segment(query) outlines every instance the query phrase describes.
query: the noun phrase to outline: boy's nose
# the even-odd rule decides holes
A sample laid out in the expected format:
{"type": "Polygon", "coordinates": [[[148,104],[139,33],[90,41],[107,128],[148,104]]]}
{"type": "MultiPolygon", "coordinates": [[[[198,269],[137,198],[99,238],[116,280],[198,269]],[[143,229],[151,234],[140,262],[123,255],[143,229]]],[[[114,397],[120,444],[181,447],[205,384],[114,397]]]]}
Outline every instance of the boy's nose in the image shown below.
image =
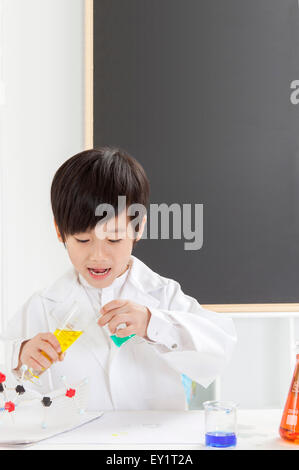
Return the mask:
{"type": "Polygon", "coordinates": [[[100,266],[101,266],[101,264],[105,265],[106,262],[107,264],[108,258],[106,255],[104,248],[100,246],[95,246],[90,254],[90,260],[100,266]]]}

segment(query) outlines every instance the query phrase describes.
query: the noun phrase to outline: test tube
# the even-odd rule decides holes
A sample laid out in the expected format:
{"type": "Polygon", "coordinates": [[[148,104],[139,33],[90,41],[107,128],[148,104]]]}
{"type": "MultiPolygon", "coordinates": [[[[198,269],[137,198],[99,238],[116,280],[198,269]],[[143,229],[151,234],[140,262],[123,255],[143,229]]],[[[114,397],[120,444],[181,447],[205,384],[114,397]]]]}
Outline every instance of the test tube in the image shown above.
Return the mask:
{"type": "MultiPolygon", "coordinates": [[[[117,347],[119,347],[126,342],[131,338],[135,336],[135,334],[132,334],[128,336],[124,337],[119,337],[115,334],[112,335],[107,324],[102,327],[117,347]]],[[[121,323],[123,324],[118,325],[116,329],[118,330],[121,329],[125,328],[127,326],[126,323],[121,323]]],[[[99,314],[97,318],[97,320],[101,318],[103,314],[99,314]]]]}

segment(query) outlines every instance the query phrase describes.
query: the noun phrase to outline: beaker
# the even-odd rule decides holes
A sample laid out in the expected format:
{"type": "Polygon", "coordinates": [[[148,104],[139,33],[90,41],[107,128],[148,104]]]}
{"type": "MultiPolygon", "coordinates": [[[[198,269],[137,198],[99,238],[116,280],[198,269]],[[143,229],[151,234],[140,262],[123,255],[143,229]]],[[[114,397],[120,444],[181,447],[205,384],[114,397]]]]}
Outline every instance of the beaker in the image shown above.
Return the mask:
{"type": "Polygon", "coordinates": [[[233,402],[211,401],[207,401],[203,403],[205,415],[205,446],[221,448],[235,446],[237,442],[237,404],[233,402]]]}
{"type": "Polygon", "coordinates": [[[289,390],[282,417],[279,430],[280,436],[284,439],[291,441],[297,445],[299,442],[299,416],[298,418],[299,410],[299,342],[296,342],[296,362],[291,383],[289,390]]]}

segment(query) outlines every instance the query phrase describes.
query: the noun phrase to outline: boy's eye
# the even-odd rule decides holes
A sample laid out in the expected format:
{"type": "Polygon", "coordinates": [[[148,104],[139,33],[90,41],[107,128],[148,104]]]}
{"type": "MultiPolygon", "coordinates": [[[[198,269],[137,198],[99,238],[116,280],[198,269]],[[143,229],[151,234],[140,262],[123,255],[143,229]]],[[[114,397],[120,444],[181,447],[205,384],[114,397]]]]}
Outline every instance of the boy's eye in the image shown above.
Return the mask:
{"type": "MultiPolygon", "coordinates": [[[[87,240],[83,240],[79,239],[76,238],[76,240],[80,243],[85,243],[89,241],[87,238],[87,240]]],[[[121,241],[123,239],[119,239],[115,240],[108,240],[109,242],[116,243],[121,241]]]]}
{"type": "Polygon", "coordinates": [[[81,240],[76,238],[77,241],[81,243],[85,243],[89,241],[90,240],[81,240]]]}

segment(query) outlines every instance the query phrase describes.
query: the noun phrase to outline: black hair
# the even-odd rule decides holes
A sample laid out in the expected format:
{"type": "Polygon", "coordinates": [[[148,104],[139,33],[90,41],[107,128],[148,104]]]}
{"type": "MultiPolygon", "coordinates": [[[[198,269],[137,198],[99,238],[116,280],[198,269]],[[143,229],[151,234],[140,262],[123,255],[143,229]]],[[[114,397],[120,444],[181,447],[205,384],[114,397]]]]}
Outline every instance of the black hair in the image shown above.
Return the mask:
{"type": "MultiPolygon", "coordinates": [[[[149,182],[142,166],[124,150],[114,147],[100,147],[100,148],[83,151],[66,160],[55,173],[51,187],[51,204],[54,217],[64,244],[67,236],[92,230],[105,214],[101,216],[95,215],[96,207],[100,204],[110,204],[115,209],[115,215],[118,215],[118,196],[126,196],[126,206],[136,203],[141,204],[146,208],[149,201],[149,182]]],[[[135,217],[130,215],[130,221],[135,217]]]]}

